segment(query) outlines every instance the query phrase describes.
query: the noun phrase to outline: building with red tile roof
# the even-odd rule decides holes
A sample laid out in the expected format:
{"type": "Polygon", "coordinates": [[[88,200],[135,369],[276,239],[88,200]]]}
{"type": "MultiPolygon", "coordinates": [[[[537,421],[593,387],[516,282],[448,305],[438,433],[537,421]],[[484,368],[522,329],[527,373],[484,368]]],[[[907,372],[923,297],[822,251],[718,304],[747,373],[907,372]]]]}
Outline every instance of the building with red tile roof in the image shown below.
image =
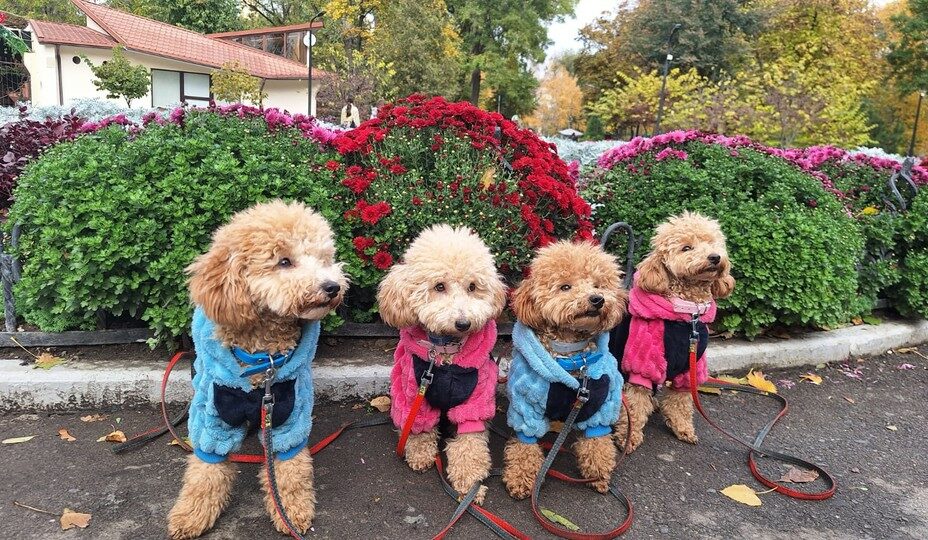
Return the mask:
{"type": "MultiPolygon", "coordinates": [[[[23,62],[30,73],[33,105],[65,104],[76,98],[105,97],[93,84],[93,76],[83,57],[97,65],[109,58],[111,49],[118,45],[124,47],[126,56],[132,63],[144,65],[151,71],[152,85],[149,95],[132,103],[139,106],[169,107],[179,102],[201,105],[210,99],[209,84],[210,72],[235,61],[252,75],[261,79],[267,98],[263,104],[303,113],[307,112],[307,67],[305,63],[237,42],[245,35],[253,35],[275,29],[206,35],[83,0],[70,0],[87,18],[86,26],[31,20],[27,29],[32,31],[31,52],[24,55],[23,62]]],[[[313,110],[316,91],[330,75],[313,69],[313,110]]],[[[279,29],[284,32],[307,31],[311,26],[304,24],[279,29]]]]}

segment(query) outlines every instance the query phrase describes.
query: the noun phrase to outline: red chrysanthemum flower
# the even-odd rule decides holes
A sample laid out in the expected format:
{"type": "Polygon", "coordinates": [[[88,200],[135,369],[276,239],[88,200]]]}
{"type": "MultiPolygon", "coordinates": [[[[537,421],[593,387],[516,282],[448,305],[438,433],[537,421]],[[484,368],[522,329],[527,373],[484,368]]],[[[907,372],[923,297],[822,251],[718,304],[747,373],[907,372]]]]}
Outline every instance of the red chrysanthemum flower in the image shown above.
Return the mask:
{"type": "Polygon", "coordinates": [[[388,253],[384,251],[378,251],[373,257],[373,263],[375,267],[381,270],[388,270],[393,263],[393,257],[388,253]]]}
{"type": "Polygon", "coordinates": [[[368,206],[360,211],[361,219],[365,222],[372,225],[377,223],[384,217],[390,214],[392,210],[391,206],[384,200],[373,205],[368,206]]]}
{"type": "Polygon", "coordinates": [[[325,165],[327,169],[331,170],[332,171],[337,171],[340,167],[341,166],[339,162],[332,160],[328,160],[325,165]]]}
{"type": "Polygon", "coordinates": [[[362,253],[367,249],[373,247],[375,244],[375,240],[368,237],[360,236],[353,239],[353,244],[357,252],[362,253]]]}

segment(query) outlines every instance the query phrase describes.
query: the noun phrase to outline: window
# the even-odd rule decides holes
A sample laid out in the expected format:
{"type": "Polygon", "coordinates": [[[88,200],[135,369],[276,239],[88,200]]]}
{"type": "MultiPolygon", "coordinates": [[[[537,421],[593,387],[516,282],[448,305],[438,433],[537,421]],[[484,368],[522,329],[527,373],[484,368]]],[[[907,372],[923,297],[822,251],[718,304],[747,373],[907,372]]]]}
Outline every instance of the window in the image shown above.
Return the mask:
{"type": "Polygon", "coordinates": [[[270,53],[281,56],[284,54],[284,34],[280,33],[266,35],[266,43],[265,50],[270,53]]]}
{"type": "Polygon", "coordinates": [[[174,71],[151,69],[152,83],[152,107],[168,107],[183,101],[192,105],[203,106],[208,105],[211,96],[210,91],[210,77],[206,74],[191,73],[174,71]]]}

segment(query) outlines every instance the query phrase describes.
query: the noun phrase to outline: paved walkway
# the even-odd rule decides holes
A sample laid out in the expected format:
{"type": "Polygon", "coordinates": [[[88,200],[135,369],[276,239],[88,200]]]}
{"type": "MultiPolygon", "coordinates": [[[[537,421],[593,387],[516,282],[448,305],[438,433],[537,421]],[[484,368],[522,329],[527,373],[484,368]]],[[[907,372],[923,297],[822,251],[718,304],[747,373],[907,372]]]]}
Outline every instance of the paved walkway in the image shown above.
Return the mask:
{"type": "MultiPolygon", "coordinates": [[[[791,413],[769,438],[776,447],[820,462],[838,478],[839,492],[832,500],[821,502],[794,501],[774,493],[762,494],[762,507],[743,506],[719,494],[727,485],[745,483],[762,492],[745,467],[745,454],[700,421],[697,426],[701,441],[696,447],[677,442],[655,417],[647,428],[645,445],[626,460],[614,479],[635,503],[636,522],[625,538],[888,538],[928,538],[928,429],[928,361],[914,354],[895,354],[853,363],[846,369],[836,364],[817,370],[824,380],[820,387],[798,380],[807,369],[772,372],[771,379],[793,381],[796,386],[780,391],[791,400],[791,413]]],[[[8,414],[0,417],[0,439],[36,435],[30,442],[0,446],[3,479],[0,483],[0,539],[165,539],[164,516],[174,500],[185,457],[164,438],[124,457],[112,456],[108,443],[94,442],[114,425],[128,434],[148,427],[157,419],[153,408],[136,410],[89,411],[110,415],[104,422],[80,422],[81,414],[8,414]],[[15,506],[14,501],[56,513],[66,507],[94,515],[87,530],[60,531],[56,517],[15,506]],[[58,437],[58,428],[67,428],[77,440],[69,443],[58,437]]],[[[414,474],[394,457],[395,436],[386,426],[349,433],[315,458],[319,514],[309,538],[429,538],[442,528],[454,505],[441,490],[434,472],[414,474]]],[[[269,524],[259,498],[254,466],[242,466],[233,501],[207,539],[281,539],[269,524]]],[[[617,508],[606,499],[583,488],[570,488],[553,483],[544,502],[586,529],[606,527],[617,508]]],[[[749,436],[771,414],[773,405],[750,396],[705,396],[710,412],[724,424],[749,436]]],[[[494,478],[486,504],[532,536],[545,537],[543,530],[534,522],[526,502],[513,502],[494,478]]],[[[318,405],[314,440],[343,422],[374,413],[350,403],[318,405]]],[[[488,538],[487,531],[466,515],[449,538],[488,538]]],[[[503,441],[493,437],[494,459],[498,465],[503,441]]],[[[562,460],[559,468],[573,470],[571,459],[562,460]]],[[[768,469],[774,475],[779,468],[772,464],[768,469]]]]}

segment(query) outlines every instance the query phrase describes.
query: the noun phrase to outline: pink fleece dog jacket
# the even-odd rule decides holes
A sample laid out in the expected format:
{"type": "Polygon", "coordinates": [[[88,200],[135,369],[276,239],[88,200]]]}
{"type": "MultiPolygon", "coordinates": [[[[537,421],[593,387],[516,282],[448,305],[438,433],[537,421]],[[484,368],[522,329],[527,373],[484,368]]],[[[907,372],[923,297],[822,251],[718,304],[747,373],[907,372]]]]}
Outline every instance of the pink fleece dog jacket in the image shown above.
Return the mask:
{"type": "MultiPolygon", "coordinates": [[[[447,410],[448,420],[457,426],[457,433],[481,432],[485,429],[484,422],[493,418],[496,412],[495,397],[498,369],[490,354],[497,337],[496,323],[491,321],[480,330],[469,335],[460,351],[454,357],[450,368],[460,371],[476,371],[476,384],[466,399],[447,410]]],[[[418,391],[419,383],[415,368],[415,356],[421,361],[428,359],[428,349],[420,342],[429,340],[426,333],[420,326],[400,329],[400,340],[394,355],[395,362],[391,374],[391,417],[397,429],[402,429],[418,391]]],[[[439,422],[442,410],[431,403],[429,399],[424,399],[410,431],[414,434],[431,431],[439,422]]]]}
{"type": "Polygon", "coordinates": [[[689,369],[689,341],[692,330],[692,317],[694,312],[701,313],[697,327],[699,335],[697,350],[696,379],[699,384],[705,382],[708,376],[705,352],[708,341],[708,330],[705,324],[713,322],[717,313],[715,301],[701,305],[677,299],[673,299],[646,292],[634,286],[629,295],[629,312],[631,316],[624,351],[616,355],[620,359],[621,369],[629,383],[655,388],[664,384],[669,379],[677,390],[690,388],[689,369]]]}

